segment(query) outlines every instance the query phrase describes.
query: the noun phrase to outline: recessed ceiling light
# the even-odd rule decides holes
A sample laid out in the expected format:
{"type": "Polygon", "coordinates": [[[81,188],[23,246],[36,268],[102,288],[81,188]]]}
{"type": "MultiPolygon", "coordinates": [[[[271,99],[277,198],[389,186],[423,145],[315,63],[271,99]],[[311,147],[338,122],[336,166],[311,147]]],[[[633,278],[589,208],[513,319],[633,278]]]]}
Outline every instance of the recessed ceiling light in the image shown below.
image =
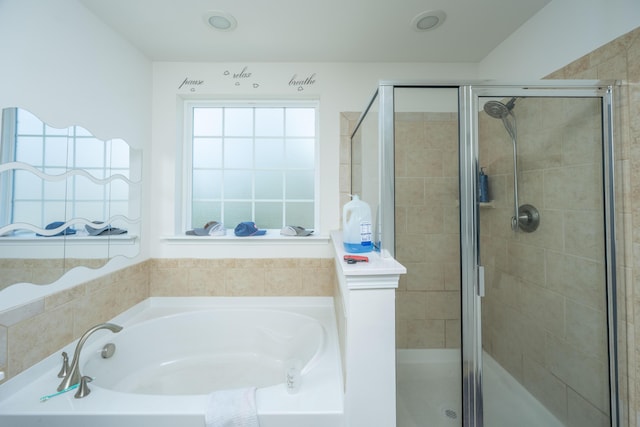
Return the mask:
{"type": "Polygon", "coordinates": [[[205,23],[212,28],[219,31],[230,31],[234,30],[237,26],[237,22],[233,16],[225,12],[221,11],[209,11],[204,16],[205,23]]]}
{"type": "Polygon", "coordinates": [[[411,24],[412,28],[416,31],[427,31],[432,30],[440,26],[445,21],[446,17],[445,12],[441,10],[436,10],[434,11],[426,11],[421,13],[417,15],[412,19],[411,24]]]}

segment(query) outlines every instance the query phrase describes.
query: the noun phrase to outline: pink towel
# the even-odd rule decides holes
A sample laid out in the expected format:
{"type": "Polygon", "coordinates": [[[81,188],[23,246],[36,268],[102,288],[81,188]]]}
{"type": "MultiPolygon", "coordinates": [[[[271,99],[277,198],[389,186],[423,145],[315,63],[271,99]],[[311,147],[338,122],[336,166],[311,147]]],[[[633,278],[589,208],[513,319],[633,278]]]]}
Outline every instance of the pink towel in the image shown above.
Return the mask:
{"type": "Polygon", "coordinates": [[[248,388],[216,391],[211,393],[208,398],[205,413],[205,417],[206,427],[259,427],[259,422],[256,409],[255,395],[256,387],[248,388]]]}

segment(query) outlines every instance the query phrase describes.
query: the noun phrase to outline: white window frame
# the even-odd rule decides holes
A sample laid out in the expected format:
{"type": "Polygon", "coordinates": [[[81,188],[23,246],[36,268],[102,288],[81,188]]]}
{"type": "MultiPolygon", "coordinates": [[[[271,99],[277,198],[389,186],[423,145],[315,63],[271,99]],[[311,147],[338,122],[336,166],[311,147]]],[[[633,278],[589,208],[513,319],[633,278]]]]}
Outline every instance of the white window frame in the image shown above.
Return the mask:
{"type": "MultiPolygon", "coordinates": [[[[250,100],[226,99],[222,100],[202,99],[183,99],[182,106],[181,123],[183,130],[181,157],[182,172],[177,177],[183,181],[179,187],[182,194],[178,199],[181,203],[176,213],[180,216],[176,222],[177,229],[175,234],[184,236],[185,231],[197,227],[201,227],[205,224],[191,224],[192,208],[193,170],[192,172],[193,111],[194,107],[202,107],[223,108],[227,107],[268,108],[293,108],[306,107],[315,109],[314,167],[314,193],[313,198],[314,208],[313,229],[316,236],[319,232],[319,201],[320,197],[319,174],[319,119],[320,115],[319,106],[319,101],[314,99],[300,100],[281,99],[275,100],[250,100]]],[[[234,237],[233,230],[237,224],[225,224],[227,231],[226,237],[234,237]]],[[[279,235],[280,228],[276,229],[268,229],[267,235],[279,235]]],[[[255,224],[262,228],[259,223],[255,224]]]]}

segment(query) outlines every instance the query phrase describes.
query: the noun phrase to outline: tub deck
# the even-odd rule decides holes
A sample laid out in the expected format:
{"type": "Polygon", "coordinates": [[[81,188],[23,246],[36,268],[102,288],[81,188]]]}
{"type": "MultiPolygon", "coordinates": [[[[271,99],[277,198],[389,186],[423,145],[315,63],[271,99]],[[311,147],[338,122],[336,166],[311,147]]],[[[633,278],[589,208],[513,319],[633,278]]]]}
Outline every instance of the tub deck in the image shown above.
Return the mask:
{"type": "MultiPolygon", "coordinates": [[[[283,427],[304,425],[308,427],[333,427],[343,425],[343,413],[344,388],[333,302],[331,297],[241,297],[188,297],[164,298],[152,297],[133,307],[110,321],[127,327],[147,320],[178,313],[229,307],[247,309],[256,308],[292,312],[312,317],[320,322],[327,334],[322,360],[304,375],[301,390],[296,394],[289,394],[283,384],[260,388],[256,391],[256,405],[261,427],[283,427]]],[[[90,385],[91,394],[83,399],[75,399],[72,391],[43,402],[39,398],[55,392],[60,380],[56,375],[60,367],[60,352],[65,351],[71,356],[75,348],[74,342],[0,386],[0,425],[7,426],[97,426],[186,426],[203,427],[206,395],[151,395],[122,393],[90,385]]],[[[106,334],[89,338],[83,350],[83,355],[98,350],[111,338],[106,334]]],[[[99,373],[82,372],[83,375],[93,375],[97,377],[99,373]]]]}

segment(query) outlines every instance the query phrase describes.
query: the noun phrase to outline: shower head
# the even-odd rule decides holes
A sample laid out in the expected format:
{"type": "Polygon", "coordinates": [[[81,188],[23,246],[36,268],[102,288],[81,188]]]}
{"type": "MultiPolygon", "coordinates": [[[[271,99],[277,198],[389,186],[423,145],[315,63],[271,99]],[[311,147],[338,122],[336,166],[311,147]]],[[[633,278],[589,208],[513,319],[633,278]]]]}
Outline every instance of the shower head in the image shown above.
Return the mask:
{"type": "Polygon", "coordinates": [[[515,145],[516,134],[515,123],[515,117],[512,111],[515,104],[516,98],[512,97],[506,104],[494,100],[486,102],[484,106],[484,111],[491,117],[501,119],[507,131],[514,141],[515,145]],[[509,120],[509,116],[511,116],[511,120],[509,120]]]}
{"type": "Polygon", "coordinates": [[[490,116],[494,118],[503,119],[507,117],[511,112],[514,106],[515,102],[515,98],[512,98],[506,105],[498,101],[492,100],[485,103],[484,107],[484,111],[490,116]]]}

